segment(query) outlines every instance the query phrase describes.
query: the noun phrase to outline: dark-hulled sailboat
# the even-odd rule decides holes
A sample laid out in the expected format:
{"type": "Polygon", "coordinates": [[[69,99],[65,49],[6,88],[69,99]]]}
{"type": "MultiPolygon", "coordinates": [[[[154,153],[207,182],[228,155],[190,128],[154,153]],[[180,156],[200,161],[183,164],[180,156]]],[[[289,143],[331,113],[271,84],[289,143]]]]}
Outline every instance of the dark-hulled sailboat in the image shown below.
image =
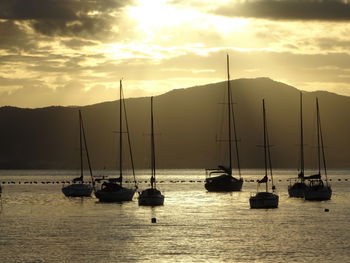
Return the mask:
{"type": "Polygon", "coordinates": [[[317,157],[318,161],[318,173],[314,175],[308,177],[308,183],[304,190],[304,196],[305,200],[314,201],[319,201],[330,200],[332,195],[332,191],[331,187],[328,182],[328,178],[327,171],[325,154],[324,147],[323,136],[321,126],[320,112],[319,107],[318,98],[316,98],[316,109],[317,117],[316,115],[317,129],[317,151],[318,153],[317,157]],[[326,179],[324,183],[321,177],[321,162],[322,160],[324,170],[324,174],[326,179]]]}
{"type": "Polygon", "coordinates": [[[243,179],[241,177],[239,156],[237,136],[235,120],[234,113],[232,106],[232,95],[230,83],[229,62],[229,57],[227,54],[227,73],[228,77],[227,84],[227,98],[228,128],[228,154],[229,152],[228,161],[228,166],[220,165],[216,168],[212,169],[206,169],[207,176],[205,182],[205,187],[207,191],[212,192],[222,192],[241,191],[243,183],[243,179]],[[239,178],[233,177],[232,166],[232,128],[233,130],[237,162],[237,167],[239,178]]]}
{"type": "Polygon", "coordinates": [[[288,187],[288,191],[289,197],[296,197],[303,198],[304,196],[305,185],[304,164],[304,152],[303,125],[303,121],[302,92],[300,92],[300,169],[297,178],[291,178],[290,180],[290,184],[288,187]]]}
{"type": "Polygon", "coordinates": [[[120,80],[120,88],[119,92],[120,97],[119,106],[119,178],[111,178],[102,183],[101,188],[95,192],[95,196],[102,202],[116,202],[131,201],[137,188],[134,167],[129,130],[124,97],[122,85],[122,80],[120,80]],[[123,186],[123,134],[126,134],[128,143],[131,163],[134,180],[134,188],[127,188],[123,186]],[[125,119],[126,131],[123,131],[123,119],[125,119]]]}
{"type": "Polygon", "coordinates": [[[279,196],[273,192],[275,192],[275,187],[273,181],[272,164],[270,150],[268,131],[267,127],[266,118],[265,102],[263,99],[263,137],[264,135],[263,143],[264,155],[265,175],[262,179],[258,181],[258,188],[261,183],[265,183],[266,188],[265,192],[257,192],[255,196],[251,196],[249,200],[250,207],[254,209],[273,208],[277,208],[279,203],[279,196]],[[270,175],[272,186],[272,192],[269,192],[268,187],[269,179],[268,172],[268,168],[270,171],[270,175]]]}
{"type": "Polygon", "coordinates": [[[153,107],[153,97],[151,97],[151,176],[150,180],[151,188],[146,189],[141,192],[138,198],[138,202],[140,206],[154,206],[163,205],[164,203],[164,195],[162,195],[160,191],[156,188],[156,157],[155,150],[154,129],[153,107]]]}
{"type": "Polygon", "coordinates": [[[94,183],[91,166],[87,145],[84,126],[81,112],[79,109],[79,125],[80,153],[80,177],[75,178],[71,181],[74,183],[67,186],[64,186],[62,189],[63,194],[68,197],[90,197],[94,187],[94,183]],[[83,171],[84,173],[83,156],[83,148],[85,148],[86,155],[88,163],[91,179],[92,180],[91,184],[85,184],[84,182],[84,178],[83,171]]]}

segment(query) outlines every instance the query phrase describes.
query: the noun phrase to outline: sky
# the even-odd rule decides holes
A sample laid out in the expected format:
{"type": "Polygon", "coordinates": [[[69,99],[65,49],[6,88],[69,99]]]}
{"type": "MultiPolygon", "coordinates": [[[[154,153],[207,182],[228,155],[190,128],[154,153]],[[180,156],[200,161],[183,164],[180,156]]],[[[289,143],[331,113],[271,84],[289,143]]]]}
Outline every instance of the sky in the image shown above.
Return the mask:
{"type": "Polygon", "coordinates": [[[230,55],[231,79],[245,78],[268,77],[307,91],[322,90],[350,96],[350,0],[179,0],[0,0],[0,106],[7,105],[32,108],[54,105],[86,105],[118,99],[119,80],[123,79],[125,97],[136,97],[158,95],[177,88],[184,88],[226,80],[226,54],[230,55]]]}

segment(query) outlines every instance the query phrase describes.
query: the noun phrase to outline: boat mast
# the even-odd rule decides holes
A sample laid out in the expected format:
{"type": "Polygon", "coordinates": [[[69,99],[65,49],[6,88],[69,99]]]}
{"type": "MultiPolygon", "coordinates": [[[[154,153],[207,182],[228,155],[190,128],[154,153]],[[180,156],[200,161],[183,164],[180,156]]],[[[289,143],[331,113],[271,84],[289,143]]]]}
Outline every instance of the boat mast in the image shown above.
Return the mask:
{"type": "Polygon", "coordinates": [[[265,119],[266,135],[267,150],[268,162],[270,173],[272,186],[272,190],[274,193],[275,187],[273,179],[272,164],[272,162],[270,150],[270,146],[272,145],[270,145],[268,129],[266,117],[266,112],[265,115],[265,119]]]}
{"type": "Polygon", "coordinates": [[[138,188],[136,180],[134,164],[133,156],[132,151],[130,135],[127,114],[123,91],[122,90],[123,105],[125,121],[126,126],[126,130],[128,142],[130,158],[132,169],[134,180],[135,189],[136,188],[138,188]]]}
{"type": "Polygon", "coordinates": [[[91,165],[87,143],[85,132],[83,121],[80,109],[79,112],[79,116],[81,123],[81,127],[83,138],[85,148],[87,157],[88,164],[91,178],[92,182],[92,185],[95,192],[95,182],[93,176],[91,165]]]}
{"type": "Polygon", "coordinates": [[[81,113],[80,109],[78,113],[79,115],[79,134],[80,150],[80,161],[81,181],[83,181],[83,153],[82,136],[82,122],[81,113]]]}
{"type": "Polygon", "coordinates": [[[323,162],[325,175],[326,179],[326,183],[328,187],[328,179],[327,172],[326,161],[324,147],[322,131],[320,115],[319,109],[318,98],[316,98],[317,110],[317,115],[319,128],[320,138],[321,145],[322,155],[323,162]]]}
{"type": "MultiPolygon", "coordinates": [[[[232,120],[234,137],[235,145],[235,149],[237,161],[237,171],[238,169],[239,178],[241,178],[241,171],[240,162],[238,145],[237,132],[235,120],[235,116],[234,111],[232,106],[231,108],[232,120]]],[[[230,83],[229,66],[229,57],[227,53],[227,61],[228,69],[227,67],[228,75],[228,79],[229,93],[229,97],[232,104],[232,91],[230,83]]]]}
{"type": "Polygon", "coordinates": [[[120,174],[119,172],[120,178],[119,176],[120,182],[121,187],[122,185],[122,160],[123,162],[122,155],[122,132],[123,134],[122,127],[122,103],[123,99],[122,94],[122,80],[120,80],[120,84],[119,95],[120,99],[119,106],[119,164],[120,174]]]}
{"type": "Polygon", "coordinates": [[[319,120],[320,122],[319,115],[318,98],[316,98],[316,114],[317,121],[316,119],[317,125],[317,139],[318,159],[318,174],[321,174],[321,151],[320,146],[321,148],[320,139],[320,125],[319,120]]]}
{"type": "Polygon", "coordinates": [[[302,92],[300,92],[300,175],[301,173],[304,178],[304,147],[303,130],[303,116],[302,99],[302,92]]]}
{"type": "Polygon", "coordinates": [[[228,139],[229,145],[228,143],[229,157],[229,163],[230,175],[232,175],[232,149],[231,130],[231,97],[230,78],[229,59],[229,55],[227,53],[227,79],[228,77],[227,84],[227,90],[228,114],[228,139]]]}
{"type": "Polygon", "coordinates": [[[151,98],[151,188],[156,188],[156,167],[155,152],[155,148],[154,131],[154,127],[153,108],[153,95],[151,98]]]}
{"type": "MultiPolygon", "coordinates": [[[[268,178],[267,175],[267,140],[266,123],[266,116],[265,105],[265,101],[263,98],[263,127],[264,145],[264,155],[265,173],[265,178],[268,178]]],[[[265,183],[266,183],[266,192],[268,192],[268,179],[267,179],[265,183]]]]}

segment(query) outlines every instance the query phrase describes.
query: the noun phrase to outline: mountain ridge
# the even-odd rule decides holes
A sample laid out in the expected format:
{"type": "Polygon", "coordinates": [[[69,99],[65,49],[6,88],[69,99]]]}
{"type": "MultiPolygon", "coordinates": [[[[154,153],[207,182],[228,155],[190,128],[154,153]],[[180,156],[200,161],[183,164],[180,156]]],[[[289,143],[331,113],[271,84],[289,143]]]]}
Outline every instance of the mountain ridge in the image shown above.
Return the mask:
{"type": "MultiPolygon", "coordinates": [[[[104,168],[115,169],[118,165],[116,157],[118,144],[113,131],[117,131],[119,100],[103,102],[84,106],[52,106],[32,109],[4,106],[0,108],[1,129],[0,134],[0,165],[1,169],[73,169],[78,167],[78,121],[77,108],[82,110],[93,168],[98,169],[104,168]]],[[[155,125],[156,133],[162,134],[156,138],[158,168],[199,168],[214,167],[219,164],[225,164],[225,144],[217,142],[215,138],[225,138],[223,124],[220,120],[223,115],[227,81],[173,90],[154,97],[155,125]]],[[[274,168],[298,168],[299,118],[299,90],[292,86],[266,78],[244,79],[231,80],[235,114],[238,131],[241,164],[242,168],[263,168],[262,153],[256,145],[261,143],[261,101],[264,97],[266,101],[268,123],[271,141],[276,146],[271,149],[274,168]]],[[[346,135],[350,133],[350,125],[346,123],[346,113],[350,108],[350,97],[323,91],[304,92],[304,111],[305,141],[312,147],[315,131],[313,121],[315,109],[314,102],[315,96],[320,98],[321,117],[327,149],[326,148],[327,159],[331,168],[349,168],[350,143],[346,135]]],[[[137,168],[145,168],[149,166],[147,159],[149,154],[147,133],[149,128],[149,97],[127,98],[126,101],[135,159],[137,168]]],[[[315,165],[315,151],[310,147],[306,152],[306,166],[312,169],[315,165]]]]}

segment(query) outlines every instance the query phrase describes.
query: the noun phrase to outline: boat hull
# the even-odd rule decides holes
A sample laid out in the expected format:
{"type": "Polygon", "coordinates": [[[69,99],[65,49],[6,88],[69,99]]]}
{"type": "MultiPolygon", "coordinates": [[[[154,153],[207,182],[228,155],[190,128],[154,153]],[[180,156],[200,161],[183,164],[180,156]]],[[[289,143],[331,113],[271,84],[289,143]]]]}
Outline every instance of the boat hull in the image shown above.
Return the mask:
{"type": "Polygon", "coordinates": [[[92,193],[93,189],[91,185],[85,184],[72,184],[62,188],[62,191],[65,196],[70,197],[90,197],[92,193]]]}
{"type": "Polygon", "coordinates": [[[275,194],[267,192],[260,192],[255,195],[256,196],[251,196],[249,200],[250,206],[250,208],[255,209],[277,208],[278,208],[279,200],[279,196],[275,194]]]}
{"type": "Polygon", "coordinates": [[[164,205],[164,195],[160,195],[156,196],[152,196],[142,197],[140,196],[138,199],[138,204],[141,206],[159,206],[164,205]]]}
{"type": "Polygon", "coordinates": [[[230,175],[219,175],[221,176],[214,177],[210,177],[206,178],[205,185],[205,189],[210,192],[224,192],[241,191],[243,183],[243,181],[240,177],[239,179],[235,178],[230,175]]]}
{"type": "Polygon", "coordinates": [[[141,193],[138,198],[138,204],[141,206],[159,206],[164,204],[164,197],[159,190],[150,188],[143,191],[141,193]]]}
{"type": "Polygon", "coordinates": [[[305,187],[306,187],[305,183],[301,182],[297,182],[293,184],[288,186],[288,191],[289,197],[303,198],[304,196],[305,187]]]}
{"type": "Polygon", "coordinates": [[[330,200],[332,195],[332,189],[328,186],[324,186],[322,187],[316,188],[310,187],[306,187],[304,192],[304,196],[305,200],[312,201],[319,201],[330,200]]]}
{"type": "Polygon", "coordinates": [[[95,192],[96,199],[97,198],[98,198],[100,202],[115,202],[132,201],[135,191],[134,189],[130,189],[126,188],[123,187],[123,188],[113,191],[109,191],[105,190],[102,189],[95,192]]]}

